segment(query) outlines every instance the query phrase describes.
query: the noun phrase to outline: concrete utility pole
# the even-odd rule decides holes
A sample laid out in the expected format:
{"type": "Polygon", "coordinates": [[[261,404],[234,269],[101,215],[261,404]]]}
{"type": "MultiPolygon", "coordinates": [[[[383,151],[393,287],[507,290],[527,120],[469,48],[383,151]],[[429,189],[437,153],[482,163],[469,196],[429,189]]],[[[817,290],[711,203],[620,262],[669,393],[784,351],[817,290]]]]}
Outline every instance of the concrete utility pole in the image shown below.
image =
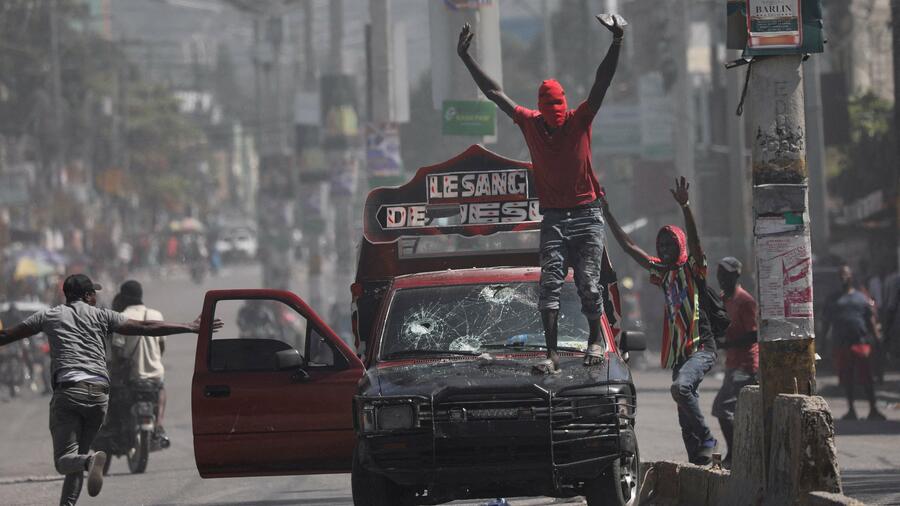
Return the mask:
{"type": "MultiPolygon", "coordinates": [[[[894,92],[894,123],[895,133],[900,127],[900,88],[900,0],[891,0],[892,36],[893,62],[894,92]]],[[[894,171],[897,175],[898,180],[894,182],[896,190],[895,205],[896,211],[895,222],[897,229],[896,235],[897,243],[897,258],[898,266],[900,266],[900,171],[894,171]]],[[[897,143],[898,160],[900,160],[900,143],[897,143]]]]}
{"type": "Polygon", "coordinates": [[[829,232],[829,223],[827,211],[827,196],[825,166],[825,148],[820,75],[820,64],[818,56],[812,55],[804,64],[804,80],[805,108],[807,135],[807,165],[809,169],[810,203],[812,214],[816,219],[811,222],[811,236],[813,247],[816,251],[823,252],[827,251],[829,232]]]}
{"type": "Polygon", "coordinates": [[[48,5],[50,36],[51,97],[53,114],[52,129],[55,147],[50,166],[50,187],[55,188],[61,184],[61,174],[66,144],[63,129],[63,104],[61,84],[61,71],[59,49],[59,27],[57,7],[57,1],[50,1],[48,5]]]}
{"type": "Polygon", "coordinates": [[[780,393],[812,394],[816,391],[811,261],[806,154],[806,133],[803,79],[800,54],[758,58],[751,64],[747,106],[750,116],[749,125],[753,139],[752,163],[758,295],[760,311],[759,319],[760,371],[767,455],[771,443],[772,411],[775,398],[780,393]]]}

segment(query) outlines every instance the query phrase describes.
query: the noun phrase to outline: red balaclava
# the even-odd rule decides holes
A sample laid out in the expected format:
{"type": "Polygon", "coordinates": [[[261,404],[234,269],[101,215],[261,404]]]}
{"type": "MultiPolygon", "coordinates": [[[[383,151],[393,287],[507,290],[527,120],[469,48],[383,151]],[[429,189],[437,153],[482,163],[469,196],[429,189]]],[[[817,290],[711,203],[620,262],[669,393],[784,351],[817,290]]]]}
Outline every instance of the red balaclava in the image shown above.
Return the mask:
{"type": "MultiPolygon", "coordinates": [[[[678,257],[674,266],[682,266],[688,261],[688,254],[686,236],[684,230],[677,226],[673,225],[667,225],[660,229],[657,236],[657,242],[661,236],[666,235],[674,239],[678,247],[678,257]]],[[[662,263],[662,260],[658,258],[652,258],[652,260],[658,263],[662,263]]]]}
{"type": "Polygon", "coordinates": [[[557,128],[561,126],[565,122],[567,107],[567,103],[564,90],[561,84],[554,79],[549,79],[542,82],[539,89],[538,104],[538,108],[546,123],[552,127],[557,128]]]}

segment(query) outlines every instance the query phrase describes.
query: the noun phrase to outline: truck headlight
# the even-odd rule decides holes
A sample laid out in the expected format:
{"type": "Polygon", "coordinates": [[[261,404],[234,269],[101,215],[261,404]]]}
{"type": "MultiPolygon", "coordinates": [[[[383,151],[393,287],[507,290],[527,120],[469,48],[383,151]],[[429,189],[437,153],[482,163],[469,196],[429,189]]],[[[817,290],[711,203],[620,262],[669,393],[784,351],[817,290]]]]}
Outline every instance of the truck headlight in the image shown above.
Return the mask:
{"type": "Polygon", "coordinates": [[[409,404],[401,404],[397,405],[384,405],[377,408],[376,415],[376,422],[378,430],[389,430],[408,429],[413,427],[415,420],[413,406],[409,404]]]}

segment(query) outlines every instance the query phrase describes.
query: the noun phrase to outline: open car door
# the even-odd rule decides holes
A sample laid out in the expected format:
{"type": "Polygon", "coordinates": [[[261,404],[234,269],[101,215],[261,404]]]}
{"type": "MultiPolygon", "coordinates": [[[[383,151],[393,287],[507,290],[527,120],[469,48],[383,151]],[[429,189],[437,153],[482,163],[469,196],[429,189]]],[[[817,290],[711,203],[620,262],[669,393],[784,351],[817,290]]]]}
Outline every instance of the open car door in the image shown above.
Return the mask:
{"type": "Polygon", "coordinates": [[[352,414],[352,400],[364,370],[363,364],[347,344],[334,333],[302,299],[288,291],[256,289],[208,291],[204,302],[192,386],[192,417],[195,458],[199,473],[203,478],[237,476],[350,472],[355,439],[352,414]],[[210,330],[216,317],[224,322],[222,329],[215,333],[210,330]]]}

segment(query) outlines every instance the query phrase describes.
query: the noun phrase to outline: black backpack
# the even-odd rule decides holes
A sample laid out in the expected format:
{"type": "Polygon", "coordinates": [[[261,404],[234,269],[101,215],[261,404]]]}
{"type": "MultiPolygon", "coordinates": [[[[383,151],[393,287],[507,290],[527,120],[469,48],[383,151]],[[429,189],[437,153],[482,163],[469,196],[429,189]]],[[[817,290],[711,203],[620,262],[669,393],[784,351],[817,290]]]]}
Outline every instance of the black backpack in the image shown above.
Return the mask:
{"type": "Polygon", "coordinates": [[[709,287],[705,280],[700,280],[699,286],[700,290],[700,301],[701,310],[705,312],[713,334],[717,340],[724,338],[727,329],[730,325],[731,321],[721,297],[717,291],[709,287]]]}

